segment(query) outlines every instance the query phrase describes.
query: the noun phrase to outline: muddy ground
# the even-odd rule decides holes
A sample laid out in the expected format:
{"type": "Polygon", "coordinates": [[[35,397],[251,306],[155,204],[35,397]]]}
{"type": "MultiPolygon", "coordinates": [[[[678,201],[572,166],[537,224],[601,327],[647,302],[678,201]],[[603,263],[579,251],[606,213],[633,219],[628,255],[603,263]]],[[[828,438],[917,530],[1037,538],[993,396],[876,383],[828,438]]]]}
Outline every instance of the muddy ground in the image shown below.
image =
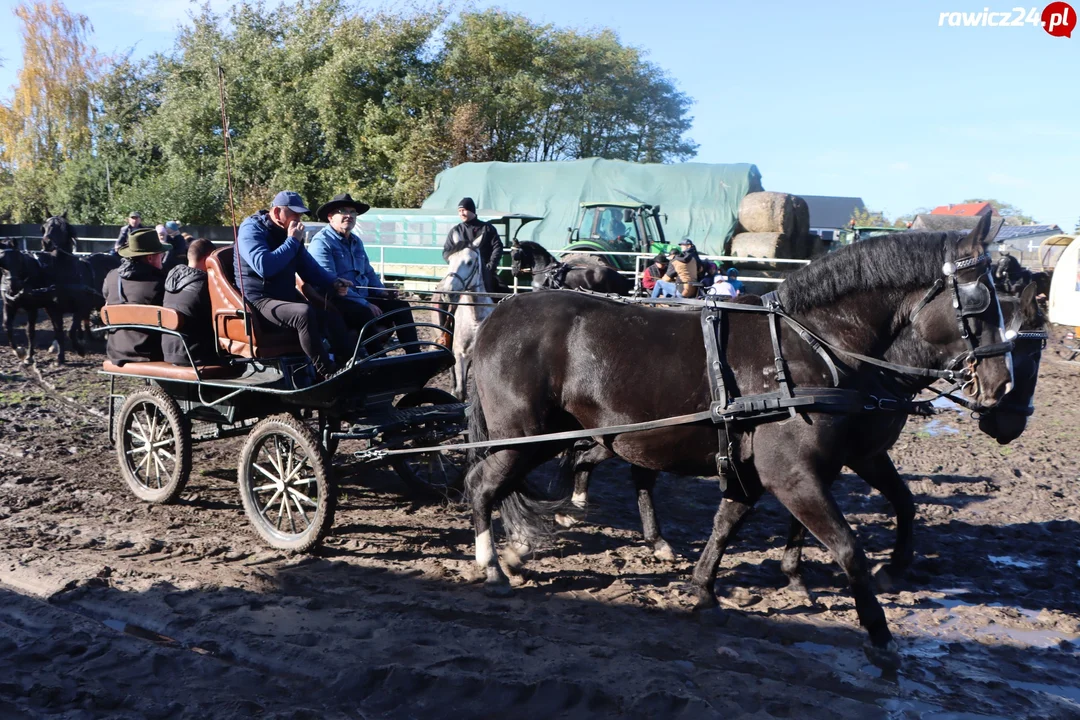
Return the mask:
{"type": "MultiPolygon", "coordinates": [[[[880,595],[906,663],[897,678],[884,678],[862,656],[863,637],[841,572],[816,544],[807,550],[807,576],[819,595],[814,606],[784,592],[779,563],[788,518],[771,498],[763,501],[724,560],[717,590],[726,602],[717,610],[693,615],[684,586],[722,494],[714,481],[662,475],[655,497],[662,526],[681,559],[675,565],[658,562],[642,542],[627,466],[611,461],[596,473],[588,522],[561,535],[554,550],[531,562],[528,577],[510,600],[488,599],[476,583],[469,518],[461,505],[413,507],[394,475],[350,462],[351,443],[342,444],[335,469],[343,489],[334,534],[316,554],[292,558],[267,549],[249,532],[235,485],[238,438],[196,445],[191,483],[177,506],[150,506],[136,499],[123,487],[106,434],[107,381],[96,373],[102,355],[76,356],[62,369],[44,352],[35,368],[25,368],[5,347],[0,358],[0,717],[219,718],[649,717],[654,718],[1080,718],[1080,510],[1080,367],[1044,359],[1033,420],[1023,438],[1003,447],[978,432],[976,422],[958,411],[910,422],[892,455],[919,502],[916,536],[919,557],[907,581],[880,595]]],[[[895,525],[884,499],[851,475],[835,486],[841,505],[875,562],[886,559],[895,525]]]]}

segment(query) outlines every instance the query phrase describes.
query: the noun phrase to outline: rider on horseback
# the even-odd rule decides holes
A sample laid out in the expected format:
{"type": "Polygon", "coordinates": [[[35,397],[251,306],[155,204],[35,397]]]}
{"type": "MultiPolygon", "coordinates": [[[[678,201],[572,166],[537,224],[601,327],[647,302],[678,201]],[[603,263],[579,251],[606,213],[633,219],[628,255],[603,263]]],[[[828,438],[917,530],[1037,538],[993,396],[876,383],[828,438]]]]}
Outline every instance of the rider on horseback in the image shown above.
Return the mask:
{"type": "Polygon", "coordinates": [[[449,262],[450,256],[466,247],[472,247],[478,251],[481,260],[485,290],[490,293],[502,293],[509,292],[509,288],[502,284],[498,277],[499,265],[503,252],[503,245],[497,230],[492,224],[479,220],[476,214],[476,206],[472,198],[466,196],[458,203],[458,214],[462,222],[454,226],[448,233],[442,254],[445,261],[449,262]]]}

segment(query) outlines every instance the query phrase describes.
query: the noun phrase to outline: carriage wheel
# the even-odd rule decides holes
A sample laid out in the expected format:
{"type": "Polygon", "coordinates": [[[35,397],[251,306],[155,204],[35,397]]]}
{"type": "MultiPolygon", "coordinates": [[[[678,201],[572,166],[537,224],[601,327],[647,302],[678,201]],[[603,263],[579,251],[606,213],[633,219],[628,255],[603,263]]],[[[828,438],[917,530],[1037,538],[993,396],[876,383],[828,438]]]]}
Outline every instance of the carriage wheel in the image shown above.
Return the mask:
{"type": "Polygon", "coordinates": [[[314,432],[297,418],[287,414],[274,416],[261,421],[251,431],[240,454],[238,473],[239,488],[245,511],[257,534],[273,548],[296,552],[306,552],[319,543],[333,524],[336,496],[327,468],[323,449],[314,432]]]}
{"type": "Polygon", "coordinates": [[[159,387],[136,392],[126,398],[116,418],[116,451],[122,475],[134,494],[142,500],[153,503],[170,503],[175,501],[183,490],[190,475],[192,442],[189,422],[173,399],[159,387]]]}
{"type": "MultiPolygon", "coordinates": [[[[462,451],[401,456],[392,460],[391,465],[402,480],[412,490],[420,494],[429,494],[433,491],[441,495],[451,491],[463,491],[466,463],[466,453],[462,451]]],[[[454,395],[436,388],[424,388],[404,396],[396,403],[397,409],[460,403],[454,395]]],[[[423,446],[437,444],[445,437],[447,430],[444,422],[435,421],[415,428],[409,432],[417,436],[408,445],[423,446]]]]}

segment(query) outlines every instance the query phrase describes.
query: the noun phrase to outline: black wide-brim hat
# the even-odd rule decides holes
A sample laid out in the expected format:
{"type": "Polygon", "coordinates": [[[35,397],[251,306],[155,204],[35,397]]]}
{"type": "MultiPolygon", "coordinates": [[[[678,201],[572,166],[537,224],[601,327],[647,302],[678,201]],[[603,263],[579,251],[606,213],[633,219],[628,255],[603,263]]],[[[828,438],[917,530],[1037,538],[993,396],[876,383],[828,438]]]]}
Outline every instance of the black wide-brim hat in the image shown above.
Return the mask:
{"type": "Polygon", "coordinates": [[[371,208],[368,204],[355,200],[347,193],[343,193],[334,196],[331,200],[319,207],[316,213],[316,217],[323,222],[328,222],[329,216],[337,209],[343,207],[355,207],[359,216],[365,213],[371,208]]]}

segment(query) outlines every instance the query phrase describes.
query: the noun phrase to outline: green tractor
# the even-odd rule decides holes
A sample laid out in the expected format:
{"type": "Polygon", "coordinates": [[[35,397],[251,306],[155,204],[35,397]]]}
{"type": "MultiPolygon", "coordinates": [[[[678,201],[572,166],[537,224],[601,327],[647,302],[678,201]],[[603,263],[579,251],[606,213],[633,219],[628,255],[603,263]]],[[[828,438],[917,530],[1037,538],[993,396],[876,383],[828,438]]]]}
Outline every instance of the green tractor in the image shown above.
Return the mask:
{"type": "MultiPolygon", "coordinates": [[[[567,246],[561,251],[562,255],[585,252],[592,253],[649,253],[666,252],[668,248],[660,218],[660,207],[634,202],[581,202],[576,227],[568,228],[567,246]]],[[[599,255],[605,263],[618,270],[635,271],[635,258],[631,255],[599,255]]]]}
{"type": "Polygon", "coordinates": [[[839,243],[848,244],[876,236],[909,231],[908,227],[876,226],[858,226],[851,224],[847,230],[839,232],[839,238],[840,242],[835,244],[834,247],[839,247],[839,243]]]}

